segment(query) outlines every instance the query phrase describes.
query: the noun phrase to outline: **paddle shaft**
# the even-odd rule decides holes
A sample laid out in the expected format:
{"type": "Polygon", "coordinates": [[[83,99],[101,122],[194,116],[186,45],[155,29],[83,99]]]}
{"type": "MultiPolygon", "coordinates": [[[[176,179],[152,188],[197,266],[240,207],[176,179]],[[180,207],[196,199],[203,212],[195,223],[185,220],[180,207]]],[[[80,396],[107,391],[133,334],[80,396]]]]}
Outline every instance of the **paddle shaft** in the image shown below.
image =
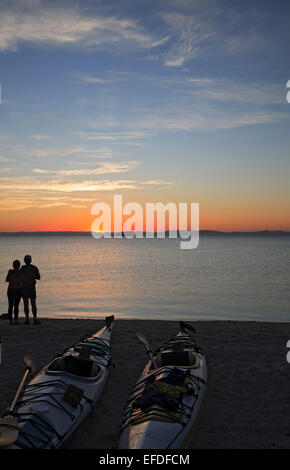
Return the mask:
{"type": "Polygon", "coordinates": [[[157,368],[153,355],[153,354],[149,346],[148,340],[147,339],[144,335],[140,333],[136,333],[137,338],[145,345],[147,353],[149,356],[155,369],[157,368]]]}
{"type": "Polygon", "coordinates": [[[18,399],[20,394],[22,390],[27,377],[31,370],[31,368],[27,367],[25,371],[24,375],[19,386],[15,396],[11,405],[8,409],[8,411],[12,412],[13,411],[18,399]]]}
{"type": "Polygon", "coordinates": [[[145,344],[147,345],[145,345],[147,353],[149,356],[155,369],[157,368],[157,366],[153,356],[153,354],[150,348],[148,343],[145,344]]]}

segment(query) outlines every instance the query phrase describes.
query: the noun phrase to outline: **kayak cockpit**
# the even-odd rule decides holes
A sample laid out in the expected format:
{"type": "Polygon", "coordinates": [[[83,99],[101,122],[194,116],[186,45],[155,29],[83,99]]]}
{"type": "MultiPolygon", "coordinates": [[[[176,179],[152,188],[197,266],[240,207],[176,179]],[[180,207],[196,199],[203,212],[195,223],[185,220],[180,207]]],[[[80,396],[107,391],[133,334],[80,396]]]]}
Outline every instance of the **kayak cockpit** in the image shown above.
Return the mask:
{"type": "MultiPolygon", "coordinates": [[[[193,352],[189,350],[184,351],[163,351],[158,353],[154,358],[156,364],[156,368],[159,368],[167,366],[174,366],[184,368],[200,368],[200,361],[197,355],[193,353],[193,352]]],[[[149,370],[155,369],[151,361],[149,370]]]]}
{"type": "Polygon", "coordinates": [[[62,373],[66,373],[86,378],[96,378],[100,374],[101,370],[100,366],[94,361],[88,359],[84,359],[70,354],[59,358],[54,359],[47,367],[45,370],[46,374],[62,373]]]}

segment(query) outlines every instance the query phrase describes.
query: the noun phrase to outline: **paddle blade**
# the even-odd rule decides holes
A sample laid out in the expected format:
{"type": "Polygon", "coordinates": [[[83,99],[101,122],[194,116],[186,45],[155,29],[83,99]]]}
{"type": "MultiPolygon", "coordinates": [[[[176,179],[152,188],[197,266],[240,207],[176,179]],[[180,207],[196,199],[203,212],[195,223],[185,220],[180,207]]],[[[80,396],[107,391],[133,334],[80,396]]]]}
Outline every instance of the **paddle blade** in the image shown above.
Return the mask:
{"type": "Polygon", "coordinates": [[[12,444],[17,440],[19,432],[19,425],[17,421],[13,416],[9,415],[6,416],[0,420],[0,446],[2,447],[6,447],[12,444]]]}
{"type": "Polygon", "coordinates": [[[109,328],[113,322],[114,320],[114,315],[112,315],[105,318],[105,323],[106,327],[108,327],[109,328]]]}
{"type": "Polygon", "coordinates": [[[191,331],[196,332],[195,328],[192,326],[188,324],[183,321],[178,322],[180,323],[180,329],[181,331],[185,331],[186,329],[191,331]]]}
{"type": "Polygon", "coordinates": [[[36,364],[34,359],[30,354],[26,354],[24,357],[24,361],[27,367],[33,372],[35,372],[36,368],[36,364]]]}
{"type": "Polygon", "coordinates": [[[148,345],[148,342],[146,338],[143,334],[139,333],[136,333],[137,338],[146,346],[148,345]]]}

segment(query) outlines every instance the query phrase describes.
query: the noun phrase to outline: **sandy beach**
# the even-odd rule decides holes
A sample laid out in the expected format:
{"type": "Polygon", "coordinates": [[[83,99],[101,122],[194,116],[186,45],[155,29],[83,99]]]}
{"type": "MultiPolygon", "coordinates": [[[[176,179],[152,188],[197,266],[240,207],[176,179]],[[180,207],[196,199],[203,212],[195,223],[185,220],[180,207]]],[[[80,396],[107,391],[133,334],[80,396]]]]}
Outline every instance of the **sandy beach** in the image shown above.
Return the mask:
{"type": "MultiPolygon", "coordinates": [[[[290,323],[269,323],[218,321],[199,321],[190,323],[197,329],[196,339],[205,352],[207,358],[209,379],[207,392],[202,409],[191,440],[189,448],[290,448],[290,428],[289,424],[290,408],[289,392],[290,384],[290,365],[286,361],[286,344],[290,337],[290,323]]],[[[104,393],[93,412],[74,435],[68,446],[71,449],[91,448],[104,449],[114,449],[118,447],[118,439],[123,409],[131,388],[148,360],[143,347],[136,338],[135,331],[144,332],[154,350],[177,331],[178,323],[169,321],[129,320],[116,320],[112,338],[113,357],[116,367],[111,369],[110,376],[104,393]]],[[[56,355],[79,340],[82,336],[96,331],[104,325],[103,320],[44,319],[40,326],[11,326],[4,320],[0,320],[0,333],[2,340],[2,362],[0,366],[0,413],[4,412],[13,397],[24,370],[23,356],[29,352],[35,357],[39,368],[45,365],[56,355]]]]}

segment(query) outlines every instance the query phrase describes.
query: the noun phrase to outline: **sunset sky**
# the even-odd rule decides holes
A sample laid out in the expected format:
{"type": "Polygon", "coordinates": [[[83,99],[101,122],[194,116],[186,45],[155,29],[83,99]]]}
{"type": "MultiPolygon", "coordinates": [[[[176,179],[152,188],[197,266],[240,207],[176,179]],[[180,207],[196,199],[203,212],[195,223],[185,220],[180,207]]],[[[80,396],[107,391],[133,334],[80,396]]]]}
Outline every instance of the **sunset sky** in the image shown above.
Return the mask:
{"type": "Polygon", "coordinates": [[[92,222],[91,207],[96,202],[113,203],[113,194],[122,194],[125,202],[200,202],[200,228],[216,230],[290,230],[290,104],[286,102],[287,82],[290,78],[289,57],[290,31],[289,25],[290,3],[283,0],[244,0],[240,2],[217,0],[164,0],[80,1],[0,0],[0,71],[1,93],[0,116],[0,231],[89,230],[92,222]]]}

